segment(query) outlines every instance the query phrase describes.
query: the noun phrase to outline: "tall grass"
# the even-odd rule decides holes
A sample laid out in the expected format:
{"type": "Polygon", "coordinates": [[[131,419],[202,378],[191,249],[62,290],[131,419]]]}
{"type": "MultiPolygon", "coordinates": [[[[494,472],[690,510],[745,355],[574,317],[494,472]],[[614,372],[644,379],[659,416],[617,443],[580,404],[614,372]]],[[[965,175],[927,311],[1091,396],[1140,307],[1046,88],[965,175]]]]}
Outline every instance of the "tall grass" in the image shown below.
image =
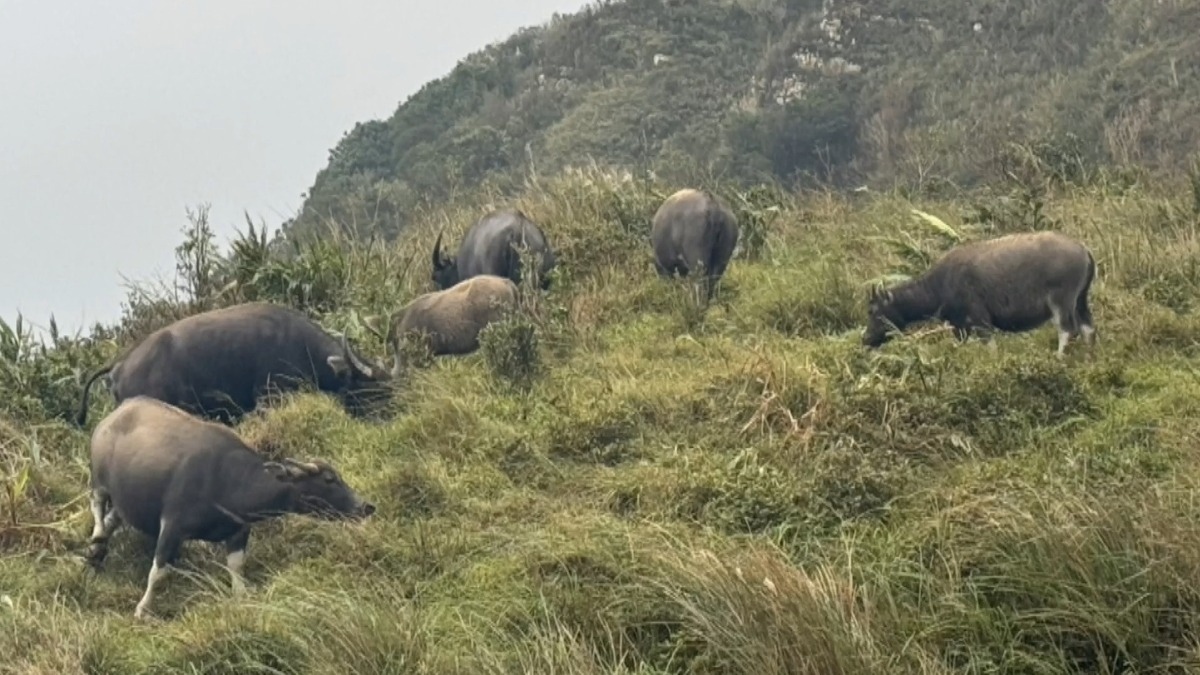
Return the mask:
{"type": "MultiPolygon", "coordinates": [[[[1186,189],[1049,187],[1042,192],[916,200],[897,194],[782,193],[771,189],[729,197],[754,233],[731,266],[717,302],[696,316],[677,286],[654,276],[647,236],[653,211],[676,186],[583,169],[541,179],[512,200],[492,193],[426,212],[393,242],[369,241],[342,234],[281,246],[253,226],[229,245],[180,247],[208,281],[170,297],[141,287],[125,324],[39,346],[21,326],[0,325],[0,671],[26,673],[260,672],[265,673],[1199,673],[1200,512],[1196,476],[1197,417],[1196,210],[1186,189]],[[168,578],[148,625],[131,619],[149,567],[148,544],[128,530],[116,536],[104,572],[89,572],[77,561],[91,527],[85,494],[87,432],[67,425],[84,375],[148,330],[193,307],[266,299],[299,307],[378,357],[385,349],[361,320],[390,312],[429,289],[430,247],[439,230],[451,246],[477,216],[502,203],[517,204],[545,228],[561,259],[551,291],[523,288],[520,312],[490,329],[478,354],[433,360],[406,373],[389,420],[357,422],[322,394],[291,393],[247,418],[239,430],[265,453],[325,457],[381,509],[365,524],[343,525],[293,518],[258,527],[249,546],[249,594],[233,596],[216,547],[186,545],[180,574],[168,578]],[[995,351],[929,326],[872,353],[858,345],[869,285],[917,273],[956,241],[1053,226],[1087,242],[1100,265],[1092,302],[1102,340],[1094,350],[1072,345],[1064,362],[1055,358],[1053,329],[999,337],[995,351]]],[[[113,405],[103,393],[93,396],[93,421],[113,405]]]]}

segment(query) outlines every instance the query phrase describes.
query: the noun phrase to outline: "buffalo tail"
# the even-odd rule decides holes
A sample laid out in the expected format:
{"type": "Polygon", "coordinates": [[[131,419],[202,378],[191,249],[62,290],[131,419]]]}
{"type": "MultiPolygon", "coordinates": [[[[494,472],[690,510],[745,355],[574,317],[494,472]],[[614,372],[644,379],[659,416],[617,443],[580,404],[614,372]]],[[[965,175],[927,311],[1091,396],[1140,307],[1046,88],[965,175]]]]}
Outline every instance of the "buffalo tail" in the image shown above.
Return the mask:
{"type": "Polygon", "coordinates": [[[83,427],[86,421],[90,389],[95,380],[111,371],[115,364],[110,364],[99,369],[91,375],[85,384],[82,394],[80,408],[75,420],[78,426],[83,427]]]}

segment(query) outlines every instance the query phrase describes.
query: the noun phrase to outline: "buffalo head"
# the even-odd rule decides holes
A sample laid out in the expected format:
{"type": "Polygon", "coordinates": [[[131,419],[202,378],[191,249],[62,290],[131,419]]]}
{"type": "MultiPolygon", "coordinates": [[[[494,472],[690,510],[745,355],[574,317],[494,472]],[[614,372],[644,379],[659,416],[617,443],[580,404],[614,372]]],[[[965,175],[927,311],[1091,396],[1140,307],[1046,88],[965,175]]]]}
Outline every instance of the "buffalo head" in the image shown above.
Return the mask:
{"type": "Polygon", "coordinates": [[[432,268],[431,279],[437,289],[442,290],[452,287],[458,280],[457,259],[452,256],[443,256],[441,249],[442,232],[438,233],[432,255],[432,268]]]}
{"type": "Polygon", "coordinates": [[[868,305],[868,324],[862,338],[863,345],[870,348],[877,348],[892,339],[891,329],[902,325],[903,320],[895,306],[893,292],[889,290],[882,290],[877,287],[873,286],[869,292],[868,305]]]}
{"type": "Polygon", "coordinates": [[[361,520],[373,514],[376,508],[373,504],[362,499],[342,479],[333,467],[323,461],[301,462],[288,458],[276,462],[268,462],[267,467],[281,480],[291,483],[297,488],[298,496],[297,512],[332,520],[361,520]]]}
{"type": "Polygon", "coordinates": [[[342,355],[329,355],[327,363],[341,380],[341,386],[338,393],[347,409],[353,415],[360,416],[365,415],[370,405],[390,395],[391,373],[385,366],[378,364],[369,364],[360,357],[350,345],[344,334],[341,340],[342,355]]]}

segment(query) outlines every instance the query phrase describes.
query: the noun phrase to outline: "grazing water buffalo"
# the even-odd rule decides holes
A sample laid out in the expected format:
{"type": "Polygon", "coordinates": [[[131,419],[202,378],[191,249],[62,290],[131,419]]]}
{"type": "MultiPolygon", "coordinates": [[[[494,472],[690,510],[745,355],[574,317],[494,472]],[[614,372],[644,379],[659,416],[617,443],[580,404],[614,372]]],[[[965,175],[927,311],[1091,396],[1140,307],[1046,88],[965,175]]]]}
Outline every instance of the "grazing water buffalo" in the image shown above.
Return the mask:
{"type": "Polygon", "coordinates": [[[551,271],[556,263],[556,258],[541,229],[517,209],[504,209],[487,213],[465,233],[456,257],[447,257],[442,254],[440,232],[435,242],[432,259],[433,265],[431,279],[438,289],[445,290],[466,279],[485,274],[506,277],[519,284],[521,280],[521,263],[518,252],[519,247],[527,246],[530,254],[542,257],[537,272],[536,284],[543,289],[549,288],[551,271]]]}
{"type": "Polygon", "coordinates": [[[1058,356],[1062,357],[1070,337],[1082,335],[1088,344],[1094,344],[1096,332],[1088,302],[1088,294],[1095,275],[1095,260],[1086,247],[1064,235],[1052,232],[1016,234],[958,246],[945,255],[920,277],[885,291],[871,290],[869,322],[862,343],[873,349],[890,339],[887,323],[902,329],[909,324],[930,319],[944,320],[952,325],[959,340],[964,342],[973,330],[991,340],[993,331],[1025,332],[1036,328],[1053,318],[1059,330],[1058,356]]]}
{"type": "Polygon", "coordinates": [[[385,342],[389,342],[395,353],[395,359],[392,377],[399,377],[402,370],[401,342],[407,334],[424,333],[429,334],[431,351],[436,355],[454,355],[471,353],[479,347],[479,334],[488,325],[516,307],[518,299],[518,287],[511,279],[493,275],[479,275],[458,283],[449,289],[430,292],[417,297],[392,317],[385,332],[367,322],[365,326],[385,342]]]}
{"type": "Polygon", "coordinates": [[[269,461],[249,448],[230,428],[199,419],[171,405],[142,395],[127,399],[98,424],[91,437],[91,506],[94,522],[87,558],[97,569],[106,558],[108,540],[123,523],[157,539],[146,589],[134,612],[139,619],[149,607],[156,586],[176,560],[184,541],[224,542],[234,592],[245,590],[242,572],[251,525],[265,519],[293,513],[329,519],[363,519],[374,512],[375,506],[359,498],[325,462],[269,461]]]}
{"type": "Polygon", "coordinates": [[[660,277],[679,275],[685,278],[693,271],[702,276],[704,300],[711,299],[716,285],[725,272],[739,237],[739,226],[733,213],[716,195],[689,188],[677,191],[665,200],[654,215],[651,234],[656,269],[660,277]]]}
{"type": "Polygon", "coordinates": [[[157,330],[119,359],[94,373],[86,382],[77,421],[82,427],[86,420],[90,387],[97,378],[108,372],[116,402],[138,395],[149,396],[180,407],[192,413],[229,424],[257,406],[257,398],[269,389],[279,391],[298,388],[302,381],[314,383],[319,390],[336,394],[352,414],[363,415],[368,401],[383,394],[390,376],[384,367],[366,364],[342,337],[340,342],[298,311],[279,305],[256,302],[196,314],[157,330]]]}

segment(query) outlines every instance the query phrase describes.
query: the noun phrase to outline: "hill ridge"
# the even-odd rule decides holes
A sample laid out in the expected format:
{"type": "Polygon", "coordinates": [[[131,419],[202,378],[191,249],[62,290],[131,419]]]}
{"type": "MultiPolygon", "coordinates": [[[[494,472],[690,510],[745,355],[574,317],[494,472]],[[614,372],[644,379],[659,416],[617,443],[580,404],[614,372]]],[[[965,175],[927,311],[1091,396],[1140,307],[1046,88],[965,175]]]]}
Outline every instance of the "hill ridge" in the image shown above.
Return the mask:
{"type": "Polygon", "coordinates": [[[1141,167],[1178,171],[1200,143],[1200,71],[1191,55],[1200,52],[1200,11],[1195,3],[1144,1],[1051,4],[1029,0],[938,1],[896,0],[698,0],[686,3],[623,0],[599,3],[521,31],[465,56],[451,72],[420,87],[388,119],[360,122],[339,141],[315,179],[296,218],[283,226],[286,233],[317,232],[327,221],[393,236],[409,222],[415,209],[485,185],[515,195],[527,174],[590,164],[636,168],[686,184],[711,176],[745,185],[766,180],[842,186],[901,184],[916,189],[974,188],[1004,176],[1023,147],[1076,181],[1081,169],[1141,167]]]}

